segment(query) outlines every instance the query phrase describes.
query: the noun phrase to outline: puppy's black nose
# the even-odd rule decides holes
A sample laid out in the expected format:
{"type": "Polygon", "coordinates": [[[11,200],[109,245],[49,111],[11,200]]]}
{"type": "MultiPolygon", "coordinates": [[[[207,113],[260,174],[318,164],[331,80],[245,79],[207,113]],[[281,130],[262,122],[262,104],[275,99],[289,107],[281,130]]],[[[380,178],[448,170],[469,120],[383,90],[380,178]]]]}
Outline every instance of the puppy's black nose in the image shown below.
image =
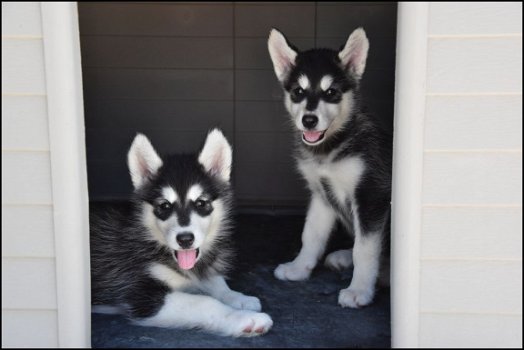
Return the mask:
{"type": "Polygon", "coordinates": [[[192,233],[186,232],[182,232],[184,233],[179,233],[176,237],[176,239],[178,243],[181,247],[185,249],[190,248],[194,241],[194,236],[192,233]]]}
{"type": "Polygon", "coordinates": [[[318,117],[315,115],[304,115],[302,119],[302,122],[305,128],[310,129],[314,128],[318,123],[318,117]]]}

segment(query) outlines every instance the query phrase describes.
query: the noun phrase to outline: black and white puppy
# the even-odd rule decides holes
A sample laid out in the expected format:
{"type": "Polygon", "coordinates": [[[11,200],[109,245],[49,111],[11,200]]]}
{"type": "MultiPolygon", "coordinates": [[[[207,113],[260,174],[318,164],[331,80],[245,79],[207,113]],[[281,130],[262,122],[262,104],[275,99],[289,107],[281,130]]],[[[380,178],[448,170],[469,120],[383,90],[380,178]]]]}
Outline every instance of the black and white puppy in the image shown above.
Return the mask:
{"type": "Polygon", "coordinates": [[[391,137],[373,116],[366,113],[361,105],[360,82],[365,69],[369,43],[364,30],[359,28],[352,33],[341,50],[315,49],[300,52],[278,31],[273,29],[269,35],[268,46],[276,75],[284,90],[286,107],[292,120],[296,135],[297,165],[311,192],[311,199],[302,236],[302,249],[293,261],[278,266],[274,273],[279,280],[300,280],[307,279],[323,254],[331,231],[338,219],[354,236],[354,248],[330,253],[325,260],[327,266],[339,269],[354,266],[352,281],[348,288],[341,290],[338,301],[344,307],[361,307],[372,302],[383,253],[387,253],[388,248],[382,248],[389,240],[390,195],[391,189],[391,137]]]}
{"type": "Polygon", "coordinates": [[[198,155],[174,155],[161,158],[144,135],[137,134],[128,153],[128,164],[135,190],[132,199],[132,207],[127,211],[113,210],[91,215],[91,234],[92,300],[94,312],[121,313],[126,315],[136,324],[147,326],[187,328],[200,328],[223,335],[238,336],[254,336],[266,333],[274,323],[268,315],[260,312],[261,306],[258,298],[244,295],[229,288],[224,279],[231,255],[230,238],[232,192],[230,182],[232,151],[226,139],[217,128],[209,133],[202,149],[198,155]]]}

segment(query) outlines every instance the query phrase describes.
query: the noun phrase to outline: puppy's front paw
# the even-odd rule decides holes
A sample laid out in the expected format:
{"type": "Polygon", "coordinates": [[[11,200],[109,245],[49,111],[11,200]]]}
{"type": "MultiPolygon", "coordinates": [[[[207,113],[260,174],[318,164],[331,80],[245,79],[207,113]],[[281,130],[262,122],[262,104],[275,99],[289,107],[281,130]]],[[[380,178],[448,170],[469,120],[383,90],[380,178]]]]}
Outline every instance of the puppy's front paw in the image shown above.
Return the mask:
{"type": "Polygon", "coordinates": [[[248,311],[236,311],[228,316],[227,322],[229,323],[229,334],[236,337],[247,337],[258,336],[266,333],[273,326],[273,322],[269,315],[263,313],[259,313],[248,311]]]}
{"type": "Polygon", "coordinates": [[[326,258],[324,263],[326,267],[331,269],[340,271],[348,268],[352,266],[353,262],[352,255],[352,249],[346,249],[344,250],[340,250],[330,253],[326,258]]]}
{"type": "Polygon", "coordinates": [[[342,307],[346,307],[357,308],[368,305],[372,302],[374,295],[374,291],[370,289],[368,290],[362,289],[358,289],[349,287],[340,291],[339,296],[338,302],[342,307]]]}
{"type": "Polygon", "coordinates": [[[293,261],[284,264],[280,264],[274,271],[274,276],[278,279],[282,280],[297,281],[305,280],[309,277],[311,273],[311,269],[307,268],[306,266],[300,265],[293,261]]]}
{"type": "Polygon", "coordinates": [[[260,300],[256,297],[251,296],[247,296],[241,293],[235,292],[226,296],[223,301],[225,304],[229,305],[234,308],[242,310],[261,311],[261,305],[260,300]]]}

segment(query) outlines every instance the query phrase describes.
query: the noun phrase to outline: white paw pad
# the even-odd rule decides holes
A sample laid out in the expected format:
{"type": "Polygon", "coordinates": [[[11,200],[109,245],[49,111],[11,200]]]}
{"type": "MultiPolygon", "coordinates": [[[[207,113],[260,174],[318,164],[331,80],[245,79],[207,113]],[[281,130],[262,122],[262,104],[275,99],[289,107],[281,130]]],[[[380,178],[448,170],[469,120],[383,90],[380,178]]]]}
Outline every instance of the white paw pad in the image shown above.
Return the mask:
{"type": "Polygon", "coordinates": [[[352,289],[350,286],[350,288],[342,289],[339,294],[338,302],[342,307],[346,307],[357,308],[370,304],[373,299],[374,295],[373,290],[352,289]]]}
{"type": "Polygon", "coordinates": [[[246,311],[239,311],[230,315],[231,321],[232,330],[231,335],[238,337],[249,337],[258,336],[266,333],[273,326],[273,322],[269,315],[262,313],[258,313],[246,311]]]}
{"type": "Polygon", "coordinates": [[[301,265],[299,265],[294,262],[290,262],[288,263],[282,264],[277,267],[274,272],[274,276],[278,279],[282,280],[297,281],[305,280],[309,277],[311,273],[311,269],[301,265]]]}
{"type": "Polygon", "coordinates": [[[352,252],[350,248],[345,250],[341,250],[330,253],[326,258],[324,263],[326,267],[331,269],[340,271],[348,268],[353,265],[352,252]]]}

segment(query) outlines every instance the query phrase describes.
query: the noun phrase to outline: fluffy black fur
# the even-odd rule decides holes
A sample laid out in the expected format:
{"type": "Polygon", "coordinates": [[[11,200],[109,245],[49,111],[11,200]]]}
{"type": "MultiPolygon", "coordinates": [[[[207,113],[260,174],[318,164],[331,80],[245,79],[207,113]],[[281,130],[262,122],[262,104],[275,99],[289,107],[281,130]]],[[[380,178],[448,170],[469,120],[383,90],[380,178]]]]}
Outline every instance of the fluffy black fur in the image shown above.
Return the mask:
{"type": "MultiPolygon", "coordinates": [[[[190,271],[180,269],[173,256],[173,250],[154,239],[141,220],[144,202],[155,205],[160,196],[161,188],[170,185],[177,189],[178,193],[186,193],[189,187],[198,183],[213,200],[220,197],[224,204],[226,213],[230,210],[232,203],[232,194],[230,184],[209,175],[198,161],[196,155],[176,155],[163,158],[163,165],[155,176],[146,184],[135,191],[128,206],[115,209],[99,211],[91,210],[90,221],[92,305],[114,305],[123,306],[129,317],[135,319],[150,317],[159,311],[165,297],[171,290],[167,285],[151,277],[146,270],[151,263],[160,263],[185,276],[193,276],[200,279],[213,274],[225,274],[232,252],[229,242],[231,223],[228,214],[221,218],[220,237],[210,249],[200,250],[201,257],[190,271]]],[[[183,206],[175,213],[184,219],[192,209],[183,206]]]]}
{"type": "Polygon", "coordinates": [[[298,169],[308,184],[312,197],[302,236],[302,249],[294,260],[278,266],[274,272],[276,278],[283,280],[303,280],[309,277],[324,250],[335,219],[339,220],[355,237],[353,250],[341,250],[327,256],[325,262],[327,266],[338,269],[354,266],[353,278],[349,287],[340,291],[338,301],[342,307],[358,308],[370,304],[375,296],[375,285],[381,269],[380,265],[385,263],[384,255],[389,249],[382,246],[389,241],[391,182],[391,135],[383,130],[379,122],[363,108],[360,92],[360,82],[364,73],[369,47],[369,41],[363,29],[358,27],[350,35],[341,50],[313,49],[301,52],[291,45],[282,33],[274,29],[269,34],[268,47],[276,75],[284,90],[286,108],[290,115],[296,135],[296,156],[298,169]]]}
{"type": "MultiPolygon", "coordinates": [[[[313,158],[321,159],[336,151],[334,162],[354,156],[360,156],[366,164],[366,170],[357,188],[356,197],[359,207],[360,221],[364,232],[376,231],[389,211],[391,195],[392,143],[392,136],[390,132],[384,129],[381,123],[363,107],[360,90],[360,83],[342,67],[336,50],[322,48],[298,52],[295,65],[283,85],[284,89],[289,92],[294,103],[307,99],[307,105],[315,109],[320,99],[328,103],[340,103],[340,95],[350,91],[353,95],[353,104],[352,113],[347,116],[345,123],[320,145],[310,146],[302,142],[301,131],[296,130],[296,156],[298,161],[313,158]],[[324,92],[318,89],[312,92],[306,92],[302,98],[293,98],[293,91],[298,85],[298,77],[304,73],[311,81],[311,86],[317,86],[321,78],[328,74],[334,77],[332,87],[338,92],[332,97],[325,96],[324,92]]],[[[331,192],[329,181],[325,178],[320,189],[324,198],[336,209],[344,225],[351,230],[352,223],[350,203],[339,203],[331,192]]],[[[388,225],[386,234],[390,233],[388,225]]]]}

